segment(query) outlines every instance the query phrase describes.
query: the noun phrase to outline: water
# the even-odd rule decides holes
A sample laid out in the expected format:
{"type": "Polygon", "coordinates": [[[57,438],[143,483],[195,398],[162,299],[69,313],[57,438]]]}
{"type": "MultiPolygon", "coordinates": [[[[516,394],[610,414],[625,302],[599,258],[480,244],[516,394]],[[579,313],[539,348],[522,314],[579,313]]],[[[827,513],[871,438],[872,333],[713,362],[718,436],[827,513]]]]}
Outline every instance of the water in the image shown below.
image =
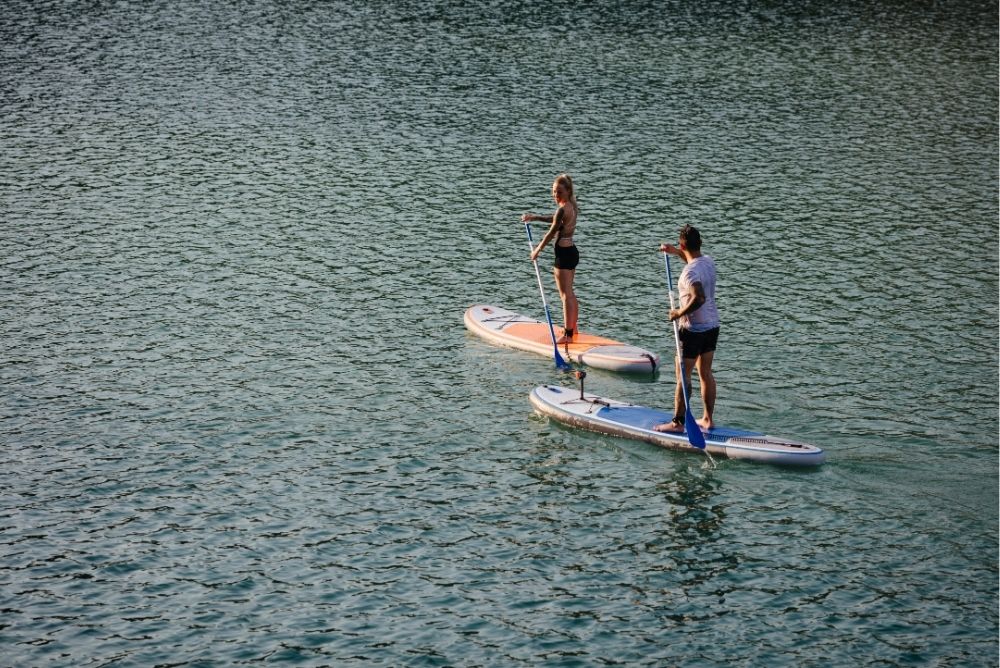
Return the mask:
{"type": "MultiPolygon", "coordinates": [[[[628,3],[614,9],[519,3],[118,3],[14,1],[0,17],[0,383],[0,664],[14,666],[234,665],[997,665],[998,392],[997,9],[993,3],[628,3]],[[671,354],[659,244],[687,222],[699,226],[720,269],[719,421],[822,444],[829,462],[813,473],[727,461],[710,470],[703,458],[563,428],[532,414],[526,395],[539,382],[568,382],[547,359],[492,347],[464,332],[464,308],[483,301],[541,315],[519,213],[547,210],[550,179],[564,169],[575,175],[581,207],[579,291],[584,328],[671,354]]],[[[593,372],[587,389],[655,406],[670,401],[672,374],[637,379],[593,372]]]]}

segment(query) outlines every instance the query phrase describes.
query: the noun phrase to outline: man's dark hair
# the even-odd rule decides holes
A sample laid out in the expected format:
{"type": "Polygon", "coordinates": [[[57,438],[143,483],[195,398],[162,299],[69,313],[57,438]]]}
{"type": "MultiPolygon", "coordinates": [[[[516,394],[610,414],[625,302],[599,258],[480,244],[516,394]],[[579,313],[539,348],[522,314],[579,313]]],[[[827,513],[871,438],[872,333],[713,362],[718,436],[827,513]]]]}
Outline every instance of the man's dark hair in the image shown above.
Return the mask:
{"type": "Polygon", "coordinates": [[[679,238],[690,251],[700,252],[701,246],[701,237],[699,231],[694,227],[690,225],[685,225],[680,231],[679,238]]]}

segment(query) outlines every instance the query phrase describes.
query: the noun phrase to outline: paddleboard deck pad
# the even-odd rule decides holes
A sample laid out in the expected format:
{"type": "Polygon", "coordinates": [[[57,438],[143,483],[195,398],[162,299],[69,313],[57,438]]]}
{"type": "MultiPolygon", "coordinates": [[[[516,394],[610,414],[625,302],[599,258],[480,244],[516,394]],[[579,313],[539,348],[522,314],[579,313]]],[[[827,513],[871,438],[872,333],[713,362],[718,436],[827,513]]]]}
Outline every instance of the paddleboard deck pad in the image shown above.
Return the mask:
{"type": "MultiPolygon", "coordinates": [[[[677,451],[700,452],[698,448],[691,445],[685,433],[667,433],[654,431],[653,426],[671,421],[673,413],[584,393],[582,399],[580,390],[546,385],[537,387],[531,392],[530,399],[537,412],[565,424],[578,428],[641,441],[677,451]]],[[[712,455],[747,461],[795,466],[819,466],[825,461],[825,452],[816,446],[745,430],[718,426],[704,432],[706,447],[712,455]]]]}
{"type": "MultiPolygon", "coordinates": [[[[465,312],[464,319],[466,327],[472,332],[495,344],[553,357],[552,336],[547,322],[536,320],[497,306],[487,305],[474,305],[465,312]]],[[[578,331],[572,342],[558,344],[559,352],[566,361],[612,371],[636,373],[640,372],[651,373],[659,367],[659,356],[655,353],[611,339],[578,331]]],[[[556,338],[560,337],[563,329],[555,326],[556,338]]]]}

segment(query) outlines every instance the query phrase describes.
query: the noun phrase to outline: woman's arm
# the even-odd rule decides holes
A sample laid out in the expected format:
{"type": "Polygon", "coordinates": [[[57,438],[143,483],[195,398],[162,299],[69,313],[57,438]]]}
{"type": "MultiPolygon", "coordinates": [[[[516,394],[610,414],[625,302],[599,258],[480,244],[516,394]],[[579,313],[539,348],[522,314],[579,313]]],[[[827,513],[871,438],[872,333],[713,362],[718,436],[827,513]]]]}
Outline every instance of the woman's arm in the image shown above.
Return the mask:
{"type": "MultiPolygon", "coordinates": [[[[561,207],[552,215],[552,222],[549,228],[531,255],[531,259],[534,261],[543,248],[553,239],[557,232],[561,229],[563,221],[563,208],[561,207]]],[[[541,221],[547,219],[539,217],[541,221]]]]}

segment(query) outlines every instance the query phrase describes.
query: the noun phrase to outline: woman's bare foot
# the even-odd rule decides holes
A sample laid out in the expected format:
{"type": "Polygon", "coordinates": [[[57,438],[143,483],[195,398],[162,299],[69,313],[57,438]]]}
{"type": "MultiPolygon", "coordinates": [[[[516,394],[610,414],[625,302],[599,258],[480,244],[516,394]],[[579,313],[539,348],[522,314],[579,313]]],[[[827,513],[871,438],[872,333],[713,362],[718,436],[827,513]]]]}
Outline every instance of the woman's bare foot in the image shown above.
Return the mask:
{"type": "Polygon", "coordinates": [[[559,344],[569,343],[573,341],[574,335],[574,330],[564,330],[563,334],[555,341],[559,344]]]}
{"type": "Polygon", "coordinates": [[[714,423],[712,418],[703,418],[696,420],[697,424],[703,429],[701,430],[708,431],[714,428],[714,423]]]}

